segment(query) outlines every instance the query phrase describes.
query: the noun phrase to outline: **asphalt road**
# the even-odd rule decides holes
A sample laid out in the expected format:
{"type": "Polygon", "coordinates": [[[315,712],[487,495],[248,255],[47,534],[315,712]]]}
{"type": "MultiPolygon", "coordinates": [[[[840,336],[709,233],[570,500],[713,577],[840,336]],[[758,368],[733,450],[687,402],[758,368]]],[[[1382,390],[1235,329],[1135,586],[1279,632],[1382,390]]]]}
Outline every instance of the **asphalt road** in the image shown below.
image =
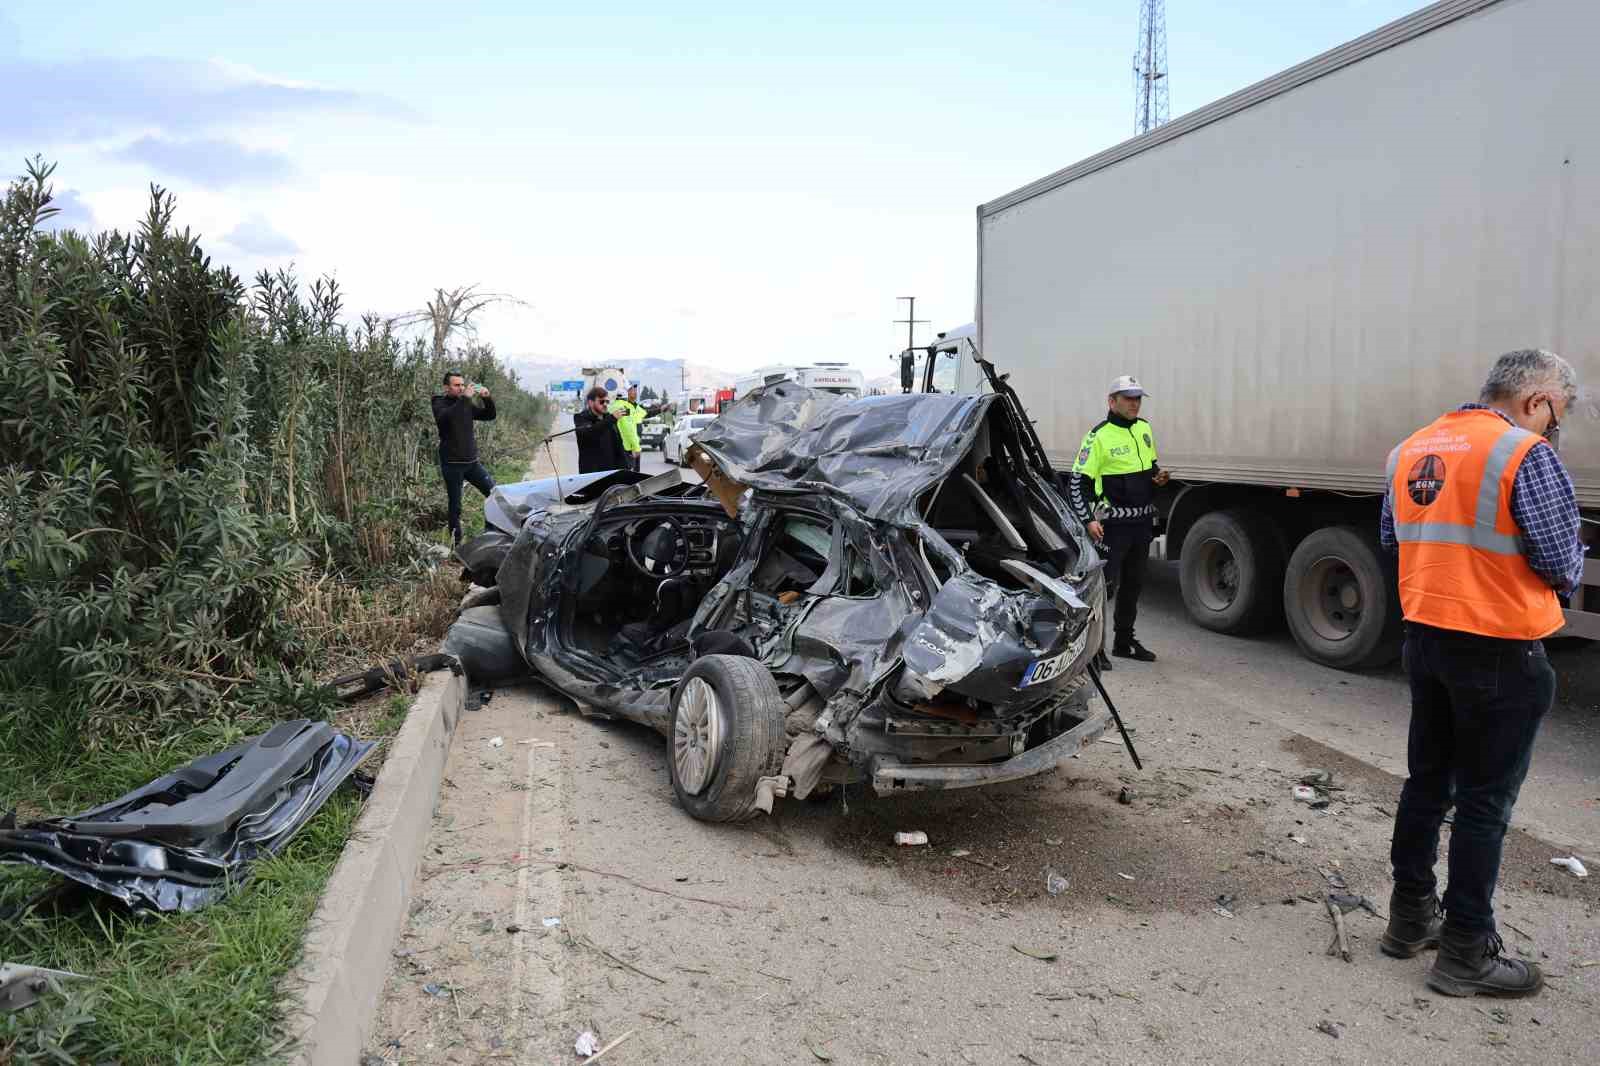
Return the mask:
{"type": "MultiPolygon", "coordinates": [[[[1162,658],[1152,666],[1120,662],[1108,680],[1147,767],[1136,772],[1118,742],[1099,744],[1047,776],[985,790],[876,799],[857,787],[818,803],[781,803],[774,816],[735,827],[698,824],[674,805],[661,738],[627,723],[582,717],[568,701],[536,685],[503,691],[460,725],[413,916],[395,960],[371,1053],[390,1063],[571,1062],[580,1032],[596,1032],[609,1063],[1356,1063],[1600,1061],[1600,876],[1580,881],[1548,863],[1578,841],[1591,860],[1600,799],[1600,749],[1594,707],[1567,701],[1548,720],[1508,843],[1497,906],[1508,949],[1543,963],[1551,982],[1540,998],[1508,1003],[1442,999],[1421,984],[1430,957],[1401,962],[1378,954],[1379,919],[1351,914],[1352,962],[1326,955],[1332,929],[1321,895],[1334,879],[1386,909],[1388,836],[1404,753],[1405,692],[1398,674],[1348,675],[1307,664],[1286,637],[1241,641],[1200,631],[1184,619],[1172,568],[1159,566],[1148,591],[1139,634],[1162,658]],[[1326,811],[1293,802],[1292,785],[1309,769],[1331,769],[1340,788],[1326,811]],[[894,847],[900,829],[927,832],[928,847],[894,847]],[[1045,890],[1051,872],[1069,883],[1056,897],[1045,890]]],[[[1568,692],[1584,692],[1594,652],[1557,652],[1568,692]]]]}

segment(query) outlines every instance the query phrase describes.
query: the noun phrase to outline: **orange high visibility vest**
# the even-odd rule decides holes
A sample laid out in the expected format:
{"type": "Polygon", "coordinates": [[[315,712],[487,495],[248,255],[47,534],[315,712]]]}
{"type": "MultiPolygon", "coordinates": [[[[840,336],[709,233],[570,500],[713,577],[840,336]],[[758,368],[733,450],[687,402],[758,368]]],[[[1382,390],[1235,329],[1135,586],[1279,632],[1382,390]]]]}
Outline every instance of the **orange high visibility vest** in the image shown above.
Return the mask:
{"type": "Polygon", "coordinates": [[[1541,438],[1486,409],[1449,412],[1399,445],[1389,456],[1388,479],[1400,555],[1399,584],[1402,609],[1406,620],[1444,629],[1503,639],[1531,640],[1544,638],[1564,627],[1564,615],[1553,590],[1526,562],[1511,509],[1512,487],[1522,460],[1541,438]]]}

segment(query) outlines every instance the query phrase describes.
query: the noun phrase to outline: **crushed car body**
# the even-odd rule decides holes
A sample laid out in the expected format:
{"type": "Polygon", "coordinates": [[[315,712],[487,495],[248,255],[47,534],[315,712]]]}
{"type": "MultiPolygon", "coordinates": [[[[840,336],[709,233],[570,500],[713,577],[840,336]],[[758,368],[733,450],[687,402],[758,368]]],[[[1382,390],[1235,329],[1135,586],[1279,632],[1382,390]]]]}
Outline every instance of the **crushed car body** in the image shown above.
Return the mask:
{"type": "Polygon", "coordinates": [[[803,798],[821,785],[868,780],[879,793],[982,785],[1045,772],[1098,738],[1110,727],[1109,711],[1091,710],[1085,670],[1103,640],[1103,563],[1066,503],[1020,402],[1000,378],[993,393],[977,396],[910,394],[848,400],[783,382],[740,398],[699,434],[687,457],[704,483],[689,486],[676,471],[650,478],[629,472],[552,479],[495,489],[487,509],[490,528],[458,551],[474,582],[498,589],[498,603],[464,611],[444,643],[476,683],[533,671],[582,705],[647,725],[670,738],[672,783],[686,811],[711,821],[745,818],[784,794],[803,798]]]}
{"type": "Polygon", "coordinates": [[[375,742],[354,740],[324,723],[296,720],[280,723],[261,736],[197,760],[110,803],[71,817],[0,826],[0,863],[34,865],[116,898],[134,910],[169,912],[197,910],[212,903],[246,879],[251,862],[279,852],[376,747],[375,742]]]}

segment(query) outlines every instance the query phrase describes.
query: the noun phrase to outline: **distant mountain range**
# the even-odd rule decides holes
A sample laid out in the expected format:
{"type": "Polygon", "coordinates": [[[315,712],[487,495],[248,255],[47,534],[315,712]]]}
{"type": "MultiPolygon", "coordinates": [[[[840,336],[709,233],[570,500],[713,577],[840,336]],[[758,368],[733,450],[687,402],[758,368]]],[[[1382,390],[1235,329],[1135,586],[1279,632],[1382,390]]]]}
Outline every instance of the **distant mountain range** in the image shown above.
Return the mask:
{"type": "MultiPolygon", "coordinates": [[[[605,365],[622,369],[629,380],[671,396],[686,388],[724,388],[732,386],[737,373],[712,366],[689,362],[683,359],[642,358],[624,359],[606,360],[605,365]]],[[[583,366],[596,366],[596,361],[576,361],[541,355],[511,355],[500,358],[517,373],[519,382],[524,389],[533,392],[544,391],[548,382],[581,379],[583,366]]]]}
{"type": "MultiPolygon", "coordinates": [[[[686,387],[693,389],[731,388],[740,373],[709,365],[689,362],[683,359],[640,358],[610,360],[606,365],[621,368],[630,380],[669,396],[674,396],[686,387]]],[[[549,382],[581,379],[583,367],[597,365],[594,361],[573,361],[545,355],[513,355],[500,357],[515,372],[522,387],[531,392],[543,392],[549,382]]],[[[898,373],[866,381],[868,391],[899,392],[898,373]]]]}

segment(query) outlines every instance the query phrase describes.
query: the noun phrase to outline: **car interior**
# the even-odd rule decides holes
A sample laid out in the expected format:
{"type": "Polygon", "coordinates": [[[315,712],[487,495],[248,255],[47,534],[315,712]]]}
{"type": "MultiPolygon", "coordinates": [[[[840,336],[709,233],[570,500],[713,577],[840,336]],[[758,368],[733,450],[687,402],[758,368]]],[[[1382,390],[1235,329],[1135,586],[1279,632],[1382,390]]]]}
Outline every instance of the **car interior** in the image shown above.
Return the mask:
{"type": "MultiPolygon", "coordinates": [[[[576,648],[629,669],[641,665],[668,666],[687,652],[687,631],[704,596],[737,562],[743,541],[741,526],[722,515],[700,511],[690,514],[662,509],[603,522],[591,537],[581,561],[569,639],[576,648]]],[[[723,623],[725,628],[746,634],[754,644],[770,636],[792,606],[808,595],[872,596],[878,592],[871,565],[846,540],[833,520],[813,513],[783,512],[774,515],[763,539],[763,555],[738,606],[723,623]]]]}
{"type": "MultiPolygon", "coordinates": [[[[923,496],[919,503],[925,522],[979,574],[1013,590],[1028,586],[1009,563],[1020,563],[1039,568],[1052,577],[1064,577],[1077,563],[1077,552],[1058,519],[1038,495],[1036,478],[1024,460],[1023,451],[1007,423],[990,415],[975,442],[956,470],[923,496]]],[[[923,550],[931,568],[940,579],[949,578],[936,554],[923,550]]]]}

